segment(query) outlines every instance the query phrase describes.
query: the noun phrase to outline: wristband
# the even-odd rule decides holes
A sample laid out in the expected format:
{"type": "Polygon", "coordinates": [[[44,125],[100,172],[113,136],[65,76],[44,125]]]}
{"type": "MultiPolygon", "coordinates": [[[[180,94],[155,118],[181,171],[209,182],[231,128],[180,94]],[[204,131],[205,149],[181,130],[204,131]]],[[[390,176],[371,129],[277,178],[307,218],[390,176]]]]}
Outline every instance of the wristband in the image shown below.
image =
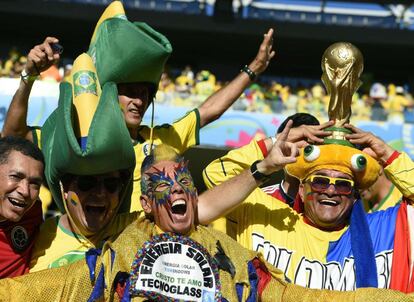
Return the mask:
{"type": "Polygon", "coordinates": [[[400,154],[401,153],[395,150],[392,154],[383,165],[384,168],[391,164],[400,154]]]}
{"type": "Polygon", "coordinates": [[[36,75],[31,75],[27,74],[26,70],[24,68],[21,74],[21,80],[26,83],[30,83],[33,82],[38,79],[38,76],[36,75]]]}
{"type": "Polygon", "coordinates": [[[250,69],[246,64],[240,71],[241,72],[245,72],[249,77],[251,81],[254,81],[255,80],[257,76],[255,72],[250,69]]]}
{"type": "Polygon", "coordinates": [[[254,179],[258,181],[265,182],[270,179],[270,175],[266,175],[258,171],[257,166],[257,164],[262,160],[257,160],[250,166],[250,170],[254,179]]]}

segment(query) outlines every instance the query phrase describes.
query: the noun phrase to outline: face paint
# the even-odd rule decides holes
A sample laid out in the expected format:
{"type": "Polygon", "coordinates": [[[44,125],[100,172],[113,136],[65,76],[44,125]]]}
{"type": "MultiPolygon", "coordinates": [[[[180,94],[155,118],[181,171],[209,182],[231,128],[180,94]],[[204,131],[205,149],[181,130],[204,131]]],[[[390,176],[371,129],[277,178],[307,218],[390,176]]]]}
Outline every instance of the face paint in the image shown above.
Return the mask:
{"type": "Polygon", "coordinates": [[[159,170],[153,173],[148,173],[149,179],[147,183],[151,183],[147,188],[147,194],[151,193],[152,197],[156,199],[155,200],[157,205],[163,205],[168,204],[168,201],[171,194],[171,190],[174,185],[174,182],[177,182],[184,191],[191,196],[196,196],[196,191],[191,175],[189,171],[186,163],[180,162],[174,169],[174,179],[172,179],[166,172],[164,168],[162,171],[159,170]]]}
{"type": "Polygon", "coordinates": [[[77,206],[79,203],[79,196],[78,198],[77,194],[73,193],[72,195],[71,193],[70,201],[73,206],[77,206]]]}
{"type": "Polygon", "coordinates": [[[195,188],[193,180],[187,165],[188,161],[185,163],[181,162],[177,168],[176,176],[175,178],[177,182],[178,182],[185,192],[192,196],[195,196],[196,192],[196,188],[195,188]]]}
{"type": "Polygon", "coordinates": [[[306,194],[306,201],[309,202],[313,202],[314,200],[313,192],[310,192],[306,194]]]}

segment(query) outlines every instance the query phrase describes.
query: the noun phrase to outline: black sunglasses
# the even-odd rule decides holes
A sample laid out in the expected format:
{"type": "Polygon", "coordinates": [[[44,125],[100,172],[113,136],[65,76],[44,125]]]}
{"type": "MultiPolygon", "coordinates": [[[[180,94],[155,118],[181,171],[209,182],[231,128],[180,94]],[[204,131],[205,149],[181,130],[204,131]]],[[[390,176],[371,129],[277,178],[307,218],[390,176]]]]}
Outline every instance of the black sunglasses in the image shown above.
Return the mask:
{"type": "Polygon", "coordinates": [[[107,192],[111,193],[115,193],[120,187],[121,186],[121,182],[120,178],[116,177],[110,177],[104,178],[93,176],[78,176],[76,181],[79,189],[84,192],[90,191],[92,189],[96,187],[102,183],[107,192]]]}

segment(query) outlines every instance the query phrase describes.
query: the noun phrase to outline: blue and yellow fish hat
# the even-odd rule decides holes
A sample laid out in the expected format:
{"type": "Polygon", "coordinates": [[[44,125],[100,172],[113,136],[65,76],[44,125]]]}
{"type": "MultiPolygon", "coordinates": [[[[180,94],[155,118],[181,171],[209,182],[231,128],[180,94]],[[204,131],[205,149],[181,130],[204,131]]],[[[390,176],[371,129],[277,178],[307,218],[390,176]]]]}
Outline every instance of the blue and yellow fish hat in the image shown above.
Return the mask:
{"type": "Polygon", "coordinates": [[[324,145],[309,145],[301,150],[296,162],[288,165],[284,168],[288,174],[297,178],[302,181],[306,179],[310,175],[318,170],[327,169],[331,169],[339,171],[349,175],[353,178],[358,188],[363,189],[367,188],[374,184],[379,174],[380,166],[376,160],[369,155],[355,148],[343,145],[335,144],[328,144],[324,145]]]}
{"type": "Polygon", "coordinates": [[[150,83],[153,88],[153,93],[155,94],[166,62],[172,51],[172,47],[168,39],[145,23],[128,21],[123,7],[121,1],[113,1],[106,9],[99,20],[94,31],[89,47],[88,54],[92,57],[102,86],[107,82],[122,83],[143,82],[150,83]]]}
{"type": "Polygon", "coordinates": [[[91,57],[84,53],[77,58],[74,63],[70,82],[64,82],[60,84],[60,93],[58,107],[49,117],[42,128],[41,145],[45,158],[46,165],[45,176],[54,199],[60,209],[64,214],[65,210],[60,185],[63,176],[67,174],[82,175],[94,175],[120,170],[128,173],[123,173],[125,182],[120,197],[119,211],[129,211],[132,188],[132,177],[135,166],[135,156],[132,143],[120,108],[117,99],[118,91],[115,83],[108,82],[101,86],[91,57]]]}

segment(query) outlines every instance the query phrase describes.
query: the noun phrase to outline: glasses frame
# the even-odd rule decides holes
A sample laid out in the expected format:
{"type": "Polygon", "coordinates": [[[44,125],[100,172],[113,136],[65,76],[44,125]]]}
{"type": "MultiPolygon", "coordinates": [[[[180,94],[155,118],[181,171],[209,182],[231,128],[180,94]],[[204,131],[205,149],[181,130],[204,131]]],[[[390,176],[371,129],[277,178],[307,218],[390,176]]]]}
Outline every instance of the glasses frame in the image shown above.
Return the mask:
{"type": "Polygon", "coordinates": [[[311,188],[314,192],[322,193],[328,190],[330,186],[330,185],[334,185],[335,189],[335,191],[339,194],[344,195],[348,195],[352,193],[354,189],[354,185],[355,183],[353,180],[344,178],[339,178],[331,177],[324,175],[311,175],[307,180],[311,188]],[[312,184],[315,178],[321,178],[328,179],[329,183],[326,189],[321,190],[317,189],[314,188],[312,184]],[[337,188],[336,182],[338,181],[343,181],[347,182],[351,184],[351,190],[348,192],[340,192],[337,188]]]}
{"type": "Polygon", "coordinates": [[[120,191],[121,190],[123,185],[120,177],[103,177],[84,175],[86,176],[77,176],[75,180],[77,188],[81,191],[86,193],[90,191],[98,186],[103,185],[103,186],[108,193],[113,194],[120,191]],[[79,184],[83,182],[82,181],[78,181],[83,178],[88,178],[93,179],[95,180],[89,183],[93,185],[91,185],[86,188],[85,188],[84,184],[79,184]],[[113,180],[111,179],[116,179],[117,181],[117,185],[114,191],[112,189],[108,184],[108,180],[113,180]]]}

